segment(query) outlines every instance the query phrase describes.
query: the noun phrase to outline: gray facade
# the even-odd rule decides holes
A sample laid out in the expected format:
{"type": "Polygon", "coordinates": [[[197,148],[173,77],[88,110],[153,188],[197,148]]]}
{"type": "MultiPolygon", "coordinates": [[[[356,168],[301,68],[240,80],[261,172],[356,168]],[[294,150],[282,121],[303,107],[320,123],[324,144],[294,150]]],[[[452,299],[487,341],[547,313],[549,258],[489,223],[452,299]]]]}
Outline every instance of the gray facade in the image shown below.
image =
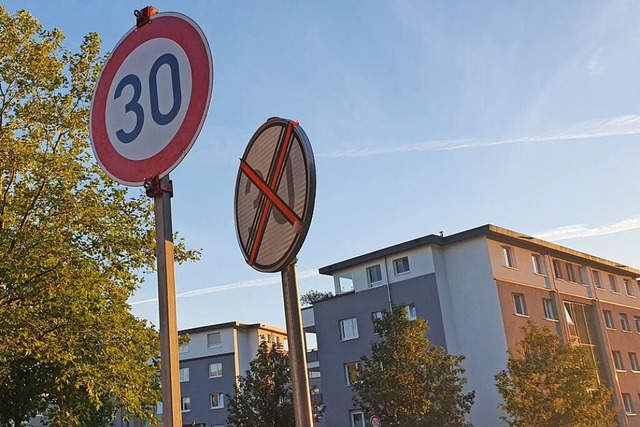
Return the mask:
{"type": "Polygon", "coordinates": [[[370,356],[370,342],[376,339],[373,328],[372,316],[374,312],[389,310],[390,302],[397,305],[405,305],[414,304],[418,316],[427,319],[430,325],[428,337],[435,345],[446,346],[436,282],[434,273],[422,276],[415,277],[388,285],[377,286],[362,292],[354,292],[342,294],[334,298],[318,302],[313,305],[314,315],[316,320],[315,329],[317,339],[322,383],[323,400],[327,409],[321,424],[325,426],[351,426],[351,413],[359,408],[354,407],[352,388],[347,383],[346,364],[360,361],[361,356],[370,356]],[[340,321],[353,318],[357,320],[357,338],[343,340],[341,334],[340,321]]]}

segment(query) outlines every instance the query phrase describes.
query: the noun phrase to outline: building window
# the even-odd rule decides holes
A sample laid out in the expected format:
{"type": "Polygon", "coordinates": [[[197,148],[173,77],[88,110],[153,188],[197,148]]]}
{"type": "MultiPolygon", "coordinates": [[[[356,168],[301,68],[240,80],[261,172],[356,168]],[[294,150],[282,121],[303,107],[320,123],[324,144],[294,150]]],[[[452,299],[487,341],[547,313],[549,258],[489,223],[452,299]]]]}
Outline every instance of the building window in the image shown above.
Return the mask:
{"type": "Polygon", "coordinates": [[[595,287],[598,288],[602,289],[603,288],[601,280],[599,271],[595,271],[594,269],[593,274],[593,278],[595,287]]]}
{"type": "Polygon", "coordinates": [[[544,275],[546,275],[545,274],[543,266],[542,256],[540,254],[534,253],[533,255],[532,253],[532,258],[533,270],[535,274],[544,275]]]}
{"type": "Polygon", "coordinates": [[[630,326],[627,315],[623,313],[620,313],[620,318],[621,328],[622,330],[627,332],[631,332],[630,326]]]}
{"type": "Polygon", "coordinates": [[[372,312],[372,321],[375,320],[382,320],[383,316],[383,311],[374,311],[376,312],[372,312]]]}
{"type": "Polygon", "coordinates": [[[610,287],[611,287],[611,291],[615,293],[619,293],[619,291],[618,286],[616,281],[615,276],[610,274],[608,277],[609,277],[610,287]]]}
{"type": "Polygon", "coordinates": [[[338,281],[339,289],[340,293],[344,293],[353,291],[354,290],[354,286],[353,282],[352,275],[351,273],[345,273],[338,276],[338,281]]]}
{"type": "Polygon", "coordinates": [[[637,354],[634,352],[629,352],[629,355],[631,370],[635,372],[640,372],[640,364],[638,360],[637,354]]]}
{"type": "Polygon", "coordinates": [[[408,257],[403,257],[398,259],[393,260],[393,264],[394,270],[395,275],[398,275],[410,272],[408,257]]]}
{"type": "Polygon", "coordinates": [[[543,304],[544,314],[546,319],[548,320],[552,320],[556,321],[558,320],[552,299],[544,299],[542,300],[543,304]]]}
{"type": "Polygon", "coordinates": [[[219,409],[224,408],[224,397],[223,393],[213,393],[211,394],[210,395],[210,409],[219,409]]]}
{"type": "Polygon", "coordinates": [[[217,363],[210,363],[208,366],[209,378],[215,378],[220,377],[223,375],[223,371],[222,364],[221,362],[217,363]]]}
{"type": "Polygon", "coordinates": [[[631,283],[629,280],[625,279],[623,279],[623,282],[625,287],[626,293],[628,296],[635,297],[635,293],[631,283]]]}
{"type": "Polygon", "coordinates": [[[179,353],[185,353],[189,352],[189,345],[188,343],[179,347],[179,353]]]}
{"type": "Polygon", "coordinates": [[[382,284],[382,279],[381,268],[379,264],[374,266],[366,268],[368,281],[370,287],[378,286],[382,284]]]}
{"type": "Polygon", "coordinates": [[[187,412],[191,410],[190,405],[190,397],[182,397],[181,404],[182,412],[187,412]]]}
{"type": "Polygon", "coordinates": [[[357,320],[354,316],[354,318],[344,319],[339,321],[340,328],[341,340],[350,340],[358,338],[358,333],[357,320]]]}
{"type": "Polygon", "coordinates": [[[220,347],[221,345],[221,336],[220,332],[214,332],[216,333],[211,333],[207,334],[207,340],[208,348],[213,348],[220,347]]]}
{"type": "Polygon", "coordinates": [[[158,402],[157,406],[156,407],[156,414],[158,415],[162,415],[163,413],[163,402],[158,402]]]}
{"type": "Polygon", "coordinates": [[[607,310],[603,310],[604,319],[605,321],[605,325],[607,329],[615,329],[615,327],[611,311],[607,310]]]}
{"type": "Polygon", "coordinates": [[[640,333],[640,317],[638,316],[634,316],[634,318],[636,329],[637,332],[640,333]]]}
{"type": "Polygon", "coordinates": [[[566,264],[567,280],[569,280],[571,282],[576,282],[575,272],[573,264],[567,263],[566,264]]]}
{"type": "Polygon", "coordinates": [[[518,293],[514,293],[513,296],[514,303],[515,307],[515,314],[523,316],[527,316],[527,311],[526,307],[525,298],[523,294],[518,293]]]}
{"type": "Polygon", "coordinates": [[[560,261],[555,259],[552,261],[554,272],[554,276],[558,279],[563,279],[563,275],[560,261]]]}
{"type": "Polygon", "coordinates": [[[351,427],[365,427],[365,420],[363,412],[359,411],[353,411],[350,413],[351,423],[351,427]]]}
{"type": "Polygon", "coordinates": [[[622,356],[620,351],[614,351],[616,350],[612,351],[614,362],[615,369],[618,371],[625,371],[622,356]]]}
{"type": "Polygon", "coordinates": [[[635,412],[633,406],[632,398],[630,394],[628,393],[624,393],[622,394],[623,400],[625,413],[628,415],[635,415],[635,412]]]}
{"type": "Polygon", "coordinates": [[[502,246],[503,264],[506,267],[512,268],[516,268],[515,257],[514,258],[513,248],[508,246],[502,246]]]}
{"type": "Polygon", "coordinates": [[[417,314],[415,304],[410,304],[405,306],[406,313],[407,315],[407,319],[411,321],[417,319],[417,314]]]}
{"type": "Polygon", "coordinates": [[[578,266],[578,272],[580,283],[584,285],[588,285],[589,284],[588,277],[588,271],[586,267],[582,266],[578,266]]]}
{"type": "Polygon", "coordinates": [[[345,385],[350,386],[357,381],[358,377],[359,371],[362,367],[362,362],[354,362],[350,363],[344,364],[345,368],[345,385]]]}
{"type": "Polygon", "coordinates": [[[179,373],[180,382],[188,382],[189,380],[189,368],[187,367],[183,368],[180,368],[179,373]]]}

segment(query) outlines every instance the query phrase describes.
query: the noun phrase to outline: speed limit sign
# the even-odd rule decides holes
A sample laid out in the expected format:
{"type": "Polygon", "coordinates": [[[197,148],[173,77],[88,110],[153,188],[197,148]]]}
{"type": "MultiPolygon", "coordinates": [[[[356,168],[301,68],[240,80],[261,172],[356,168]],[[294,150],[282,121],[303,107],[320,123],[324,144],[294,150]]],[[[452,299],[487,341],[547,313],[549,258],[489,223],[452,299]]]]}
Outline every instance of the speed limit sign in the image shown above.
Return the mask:
{"type": "Polygon", "coordinates": [[[139,28],[134,27],[120,40],[105,64],[98,81],[92,104],[90,126],[92,148],[99,163],[108,175],[122,184],[137,186],[154,177],[163,177],[176,167],[187,153],[197,138],[207,113],[213,90],[213,62],[208,43],[201,29],[187,16],[171,12],[154,15],[149,23],[139,28]]]}

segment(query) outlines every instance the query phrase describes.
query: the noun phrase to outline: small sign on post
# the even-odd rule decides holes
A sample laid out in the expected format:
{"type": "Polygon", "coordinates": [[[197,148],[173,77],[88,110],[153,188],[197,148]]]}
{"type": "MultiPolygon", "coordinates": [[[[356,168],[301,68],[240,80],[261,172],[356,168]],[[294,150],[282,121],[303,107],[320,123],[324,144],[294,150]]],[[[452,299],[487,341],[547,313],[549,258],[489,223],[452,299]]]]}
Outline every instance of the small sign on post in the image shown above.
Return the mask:
{"type": "Polygon", "coordinates": [[[107,175],[124,185],[145,187],[147,196],[154,198],[155,216],[161,358],[162,362],[163,424],[167,426],[182,426],[179,375],[179,363],[171,209],[172,185],[168,175],[183,159],[197,138],[207,113],[213,90],[213,62],[207,41],[202,31],[190,18],[178,13],[157,13],[156,9],[150,6],[135,12],[137,24],[120,40],[107,60],[99,77],[92,102],[90,123],[91,145],[98,162],[107,175]]]}
{"type": "Polygon", "coordinates": [[[247,263],[260,272],[281,272],[286,322],[287,328],[295,420],[298,427],[312,427],[313,419],[308,378],[296,272],[296,256],[307,234],[311,221],[315,200],[316,183],[314,158],[309,140],[297,121],[275,118],[271,118],[258,129],[251,139],[240,161],[235,194],[235,219],[236,231],[241,250],[247,263]]]}

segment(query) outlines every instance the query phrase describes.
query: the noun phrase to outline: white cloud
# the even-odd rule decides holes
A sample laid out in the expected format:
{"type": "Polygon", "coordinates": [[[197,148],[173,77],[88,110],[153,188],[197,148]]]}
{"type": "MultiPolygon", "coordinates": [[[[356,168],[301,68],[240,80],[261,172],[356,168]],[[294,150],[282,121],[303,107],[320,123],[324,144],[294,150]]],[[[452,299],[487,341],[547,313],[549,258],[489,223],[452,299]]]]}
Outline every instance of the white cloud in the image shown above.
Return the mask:
{"type": "MultiPolygon", "coordinates": [[[[233,283],[217,285],[185,292],[179,293],[175,296],[178,298],[184,298],[200,296],[215,293],[239,289],[248,288],[267,286],[281,283],[281,279],[280,275],[269,275],[271,276],[261,279],[256,279],[233,283]]],[[[317,269],[298,272],[297,276],[299,280],[314,277],[319,274],[317,269]]],[[[138,301],[129,302],[132,305],[138,305],[158,301],[157,297],[138,301]]]]}
{"type": "Polygon", "coordinates": [[[513,138],[490,140],[458,139],[454,140],[428,141],[420,143],[399,145],[341,150],[319,154],[325,157],[341,158],[346,157],[366,157],[375,155],[424,151],[439,151],[478,148],[510,144],[527,143],[535,143],[597,138],[640,134],[640,115],[627,115],[610,118],[593,120],[582,122],[568,128],[546,134],[513,138]]]}
{"type": "Polygon", "coordinates": [[[613,224],[597,226],[591,228],[584,224],[579,224],[560,227],[533,235],[533,236],[544,240],[555,241],[576,238],[587,237],[611,234],[637,229],[640,229],[640,217],[633,217],[613,224]]]}

